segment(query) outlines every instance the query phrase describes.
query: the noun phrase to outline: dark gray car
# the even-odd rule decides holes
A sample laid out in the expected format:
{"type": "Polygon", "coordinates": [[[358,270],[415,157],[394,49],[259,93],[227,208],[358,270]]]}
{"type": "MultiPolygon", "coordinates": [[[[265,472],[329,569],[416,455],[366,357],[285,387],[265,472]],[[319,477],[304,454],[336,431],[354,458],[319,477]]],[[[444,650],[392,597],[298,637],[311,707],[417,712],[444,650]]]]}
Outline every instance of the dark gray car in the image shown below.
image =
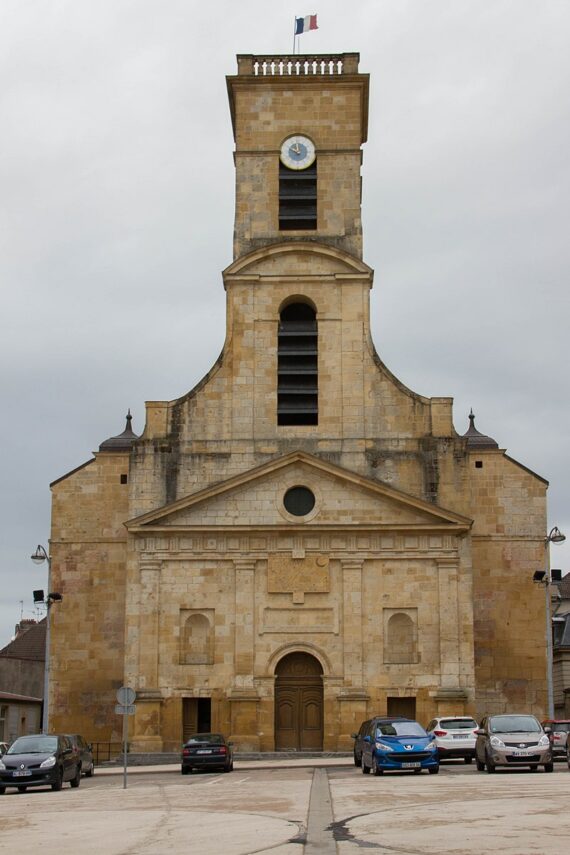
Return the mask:
{"type": "Polygon", "coordinates": [[[61,790],[64,782],[69,782],[72,787],[78,787],[81,779],[81,766],[66,735],[37,734],[20,737],[14,741],[6,753],[0,760],[0,794],[4,794],[7,787],[15,787],[21,792],[32,786],[49,785],[53,791],[61,790]]]}
{"type": "Polygon", "coordinates": [[[81,765],[81,773],[88,777],[92,777],[94,773],[94,760],[92,751],[92,747],[80,734],[66,734],[70,741],[74,752],[81,765]]]}
{"type": "Polygon", "coordinates": [[[553,760],[551,743],[549,737],[538,720],[533,715],[523,714],[502,714],[483,717],[477,733],[475,752],[477,770],[494,773],[497,767],[530,767],[533,771],[542,764],[545,772],[553,772],[553,760]]]}

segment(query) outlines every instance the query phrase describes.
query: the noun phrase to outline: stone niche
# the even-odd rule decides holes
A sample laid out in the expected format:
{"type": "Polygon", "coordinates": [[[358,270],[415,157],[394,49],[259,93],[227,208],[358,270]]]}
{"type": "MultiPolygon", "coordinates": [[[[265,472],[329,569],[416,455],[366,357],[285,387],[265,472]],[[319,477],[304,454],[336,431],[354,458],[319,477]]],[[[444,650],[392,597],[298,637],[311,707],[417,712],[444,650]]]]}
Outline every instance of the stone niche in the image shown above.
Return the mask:
{"type": "Polygon", "coordinates": [[[180,664],[195,665],[212,664],[214,660],[214,609],[195,610],[191,609],[180,609],[180,664]]]}

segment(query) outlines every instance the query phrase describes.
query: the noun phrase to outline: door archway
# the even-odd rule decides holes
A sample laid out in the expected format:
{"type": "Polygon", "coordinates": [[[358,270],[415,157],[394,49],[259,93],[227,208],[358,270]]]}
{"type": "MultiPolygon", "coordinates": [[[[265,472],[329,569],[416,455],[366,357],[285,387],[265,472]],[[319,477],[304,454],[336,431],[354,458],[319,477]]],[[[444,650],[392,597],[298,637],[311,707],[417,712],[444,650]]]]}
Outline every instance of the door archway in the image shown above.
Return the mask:
{"type": "Polygon", "coordinates": [[[275,750],[321,751],[323,747],[323,673],[321,665],[315,657],[305,652],[294,652],[283,657],[277,664],[275,671],[275,750]]]}

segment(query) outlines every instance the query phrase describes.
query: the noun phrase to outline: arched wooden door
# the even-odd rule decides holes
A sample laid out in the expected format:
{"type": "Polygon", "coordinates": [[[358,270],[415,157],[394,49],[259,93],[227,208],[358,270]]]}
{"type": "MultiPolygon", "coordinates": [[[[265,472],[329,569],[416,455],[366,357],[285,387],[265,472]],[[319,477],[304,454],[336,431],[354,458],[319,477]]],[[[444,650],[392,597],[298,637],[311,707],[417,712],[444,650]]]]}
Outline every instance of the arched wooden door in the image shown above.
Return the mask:
{"type": "Polygon", "coordinates": [[[323,750],[323,692],[322,667],[316,658],[307,653],[296,652],[288,655],[279,661],[276,668],[275,695],[275,750],[323,750]]]}

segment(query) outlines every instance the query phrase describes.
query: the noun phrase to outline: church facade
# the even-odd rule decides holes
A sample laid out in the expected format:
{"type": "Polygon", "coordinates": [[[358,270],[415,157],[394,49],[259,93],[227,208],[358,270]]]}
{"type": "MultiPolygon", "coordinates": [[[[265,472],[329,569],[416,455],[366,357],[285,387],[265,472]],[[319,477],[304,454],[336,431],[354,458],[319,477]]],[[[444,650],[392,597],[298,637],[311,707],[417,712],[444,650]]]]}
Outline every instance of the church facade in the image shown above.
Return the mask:
{"type": "Polygon", "coordinates": [[[378,358],[370,335],[369,298],[374,273],[362,258],[361,189],[362,148],[367,136],[368,75],[359,72],[358,54],[311,57],[238,56],[238,73],[226,78],[235,140],[236,202],[233,263],[222,274],[227,296],[227,331],[223,352],[211,370],[191,391],[176,400],[147,402],[145,431],[138,438],[130,428],[102,444],[92,460],[52,483],[51,583],[65,598],[51,614],[50,729],[81,732],[92,741],[119,740],[122,722],[114,710],[116,689],[125,683],[138,693],[130,737],[133,751],[174,751],[195,730],[224,731],[241,750],[348,750],[352,733],[371,715],[405,714],[425,723],[435,715],[520,710],[542,713],[545,703],[544,606],[532,585],[532,572],[545,564],[546,481],[515,461],[472,424],[463,436],[453,428],[451,398],[424,398],[405,387],[378,358]]]}

